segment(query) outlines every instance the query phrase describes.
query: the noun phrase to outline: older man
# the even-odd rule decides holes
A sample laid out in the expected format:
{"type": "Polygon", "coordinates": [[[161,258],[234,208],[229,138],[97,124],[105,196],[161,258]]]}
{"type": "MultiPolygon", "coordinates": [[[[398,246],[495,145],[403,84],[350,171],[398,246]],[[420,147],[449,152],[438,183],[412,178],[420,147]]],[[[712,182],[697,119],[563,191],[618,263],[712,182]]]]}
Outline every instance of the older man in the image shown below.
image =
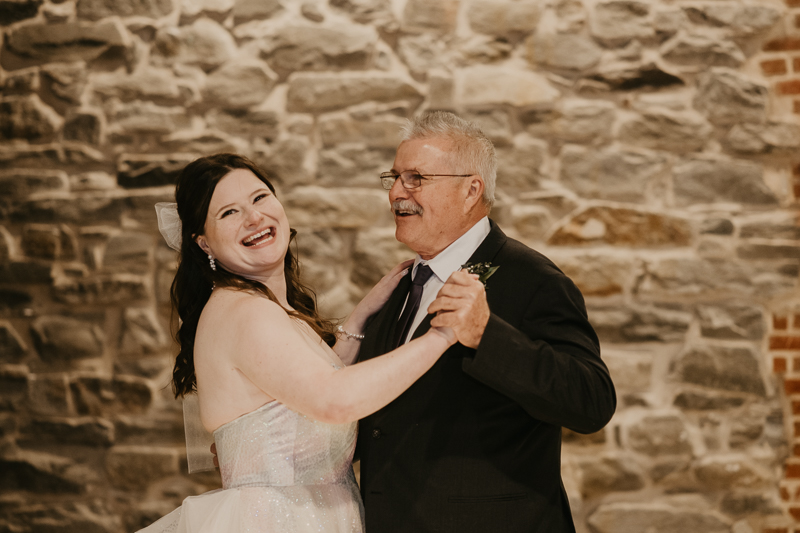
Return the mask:
{"type": "Polygon", "coordinates": [[[366,529],[372,533],[468,532],[574,532],[569,505],[560,476],[561,427],[584,433],[597,432],[612,418],[617,400],[609,372],[600,358],[598,340],[587,319],[583,298],[573,283],[546,257],[505,235],[488,216],[494,197],[496,161],[493,145],[476,126],[447,112],[426,113],[408,126],[391,171],[381,175],[396,221],[396,238],[417,253],[414,268],[367,327],[360,353],[361,361],[380,355],[435,326],[451,326],[460,340],[421,379],[387,407],[361,421],[358,446],[361,463],[361,488],[366,510],[366,529]],[[498,269],[484,284],[459,267],[466,263],[489,263],[498,269]]]}

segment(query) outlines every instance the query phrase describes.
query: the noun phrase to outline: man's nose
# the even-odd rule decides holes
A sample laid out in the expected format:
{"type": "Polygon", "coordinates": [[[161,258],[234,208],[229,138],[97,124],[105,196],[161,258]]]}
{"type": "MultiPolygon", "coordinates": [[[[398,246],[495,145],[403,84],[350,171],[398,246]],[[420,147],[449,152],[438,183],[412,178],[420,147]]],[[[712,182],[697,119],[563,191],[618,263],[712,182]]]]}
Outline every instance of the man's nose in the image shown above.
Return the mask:
{"type": "Polygon", "coordinates": [[[407,198],[408,196],[408,190],[403,186],[403,182],[402,178],[398,177],[389,191],[389,198],[391,202],[393,202],[398,199],[407,198]]]}

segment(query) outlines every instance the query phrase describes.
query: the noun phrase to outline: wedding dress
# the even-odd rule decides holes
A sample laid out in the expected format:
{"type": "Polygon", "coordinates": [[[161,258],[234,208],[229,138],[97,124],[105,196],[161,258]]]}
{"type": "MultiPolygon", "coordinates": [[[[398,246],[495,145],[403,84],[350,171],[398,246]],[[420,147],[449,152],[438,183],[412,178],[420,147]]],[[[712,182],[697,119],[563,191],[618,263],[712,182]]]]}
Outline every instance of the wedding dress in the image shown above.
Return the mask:
{"type": "Polygon", "coordinates": [[[321,423],[289,409],[275,400],[222,426],[214,432],[223,488],[200,495],[186,498],[181,507],[144,529],[139,533],[363,533],[363,508],[351,465],[357,428],[357,422],[335,425],[321,423]]]}

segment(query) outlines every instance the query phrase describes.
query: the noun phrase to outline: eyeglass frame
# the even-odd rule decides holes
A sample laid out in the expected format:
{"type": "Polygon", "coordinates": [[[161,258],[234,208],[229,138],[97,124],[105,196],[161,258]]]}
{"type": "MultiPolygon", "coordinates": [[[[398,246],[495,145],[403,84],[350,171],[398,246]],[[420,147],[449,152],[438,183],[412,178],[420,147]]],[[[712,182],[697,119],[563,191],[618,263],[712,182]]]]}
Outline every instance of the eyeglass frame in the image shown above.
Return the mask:
{"type": "Polygon", "coordinates": [[[399,177],[403,188],[407,190],[412,190],[419,189],[422,185],[422,179],[428,179],[431,177],[468,177],[476,174],[467,174],[463,175],[451,174],[424,174],[414,171],[406,171],[396,174],[392,171],[388,171],[380,174],[381,183],[383,188],[386,190],[390,190],[399,177]],[[421,179],[419,181],[419,185],[413,186],[411,187],[407,186],[406,181],[402,178],[402,174],[412,172],[421,179]],[[391,184],[387,181],[390,177],[392,179],[391,184]]]}

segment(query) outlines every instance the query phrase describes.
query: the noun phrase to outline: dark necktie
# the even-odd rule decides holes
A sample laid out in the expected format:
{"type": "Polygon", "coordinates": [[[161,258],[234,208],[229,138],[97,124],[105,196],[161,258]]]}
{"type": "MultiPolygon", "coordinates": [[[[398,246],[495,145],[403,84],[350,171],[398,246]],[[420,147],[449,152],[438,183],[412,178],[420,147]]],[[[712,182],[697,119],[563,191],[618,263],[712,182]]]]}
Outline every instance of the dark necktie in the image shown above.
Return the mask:
{"type": "Polygon", "coordinates": [[[417,268],[415,277],[414,277],[405,307],[398,321],[397,328],[399,332],[395,343],[395,347],[400,346],[408,334],[419,307],[424,285],[433,273],[428,265],[420,263],[417,268]]]}

